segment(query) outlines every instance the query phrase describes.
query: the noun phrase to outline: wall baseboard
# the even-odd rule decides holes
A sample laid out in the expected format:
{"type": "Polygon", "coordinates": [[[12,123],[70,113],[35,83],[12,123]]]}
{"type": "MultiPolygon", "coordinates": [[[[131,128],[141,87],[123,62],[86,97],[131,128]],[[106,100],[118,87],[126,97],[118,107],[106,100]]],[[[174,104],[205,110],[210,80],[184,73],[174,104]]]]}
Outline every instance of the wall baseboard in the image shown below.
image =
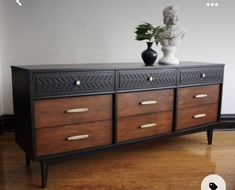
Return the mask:
{"type": "MultiPolygon", "coordinates": [[[[7,132],[14,132],[14,131],[16,127],[16,123],[13,115],[7,114],[9,115],[1,115],[0,118],[0,133],[7,132]]],[[[222,130],[235,130],[235,114],[222,114],[221,117],[221,125],[215,128],[217,131],[222,130]]]]}
{"type": "Polygon", "coordinates": [[[16,125],[14,117],[14,115],[7,114],[9,115],[0,115],[0,134],[4,132],[14,132],[16,125]]]}
{"type": "Polygon", "coordinates": [[[215,129],[219,130],[235,130],[235,114],[222,114],[221,117],[221,125],[215,129]]]}

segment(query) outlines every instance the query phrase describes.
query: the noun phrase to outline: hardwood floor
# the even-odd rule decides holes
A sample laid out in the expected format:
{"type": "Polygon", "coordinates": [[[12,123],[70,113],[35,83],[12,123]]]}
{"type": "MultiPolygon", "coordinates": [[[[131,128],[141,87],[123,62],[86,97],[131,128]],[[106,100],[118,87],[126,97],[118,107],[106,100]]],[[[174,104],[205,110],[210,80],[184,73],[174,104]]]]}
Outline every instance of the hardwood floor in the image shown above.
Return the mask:
{"type": "MultiPolygon", "coordinates": [[[[208,175],[214,173],[222,176],[226,182],[227,186],[227,190],[235,190],[235,132],[231,131],[225,131],[221,132],[215,131],[214,136],[213,145],[207,145],[206,133],[201,133],[148,143],[113,149],[113,150],[85,157],[80,158],[76,160],[49,167],[48,190],[59,190],[63,189],[68,190],[176,190],[180,189],[189,190],[200,190],[200,185],[203,178],[208,175]]],[[[36,162],[32,163],[30,169],[25,168],[24,154],[16,144],[12,133],[0,135],[0,190],[17,190],[40,189],[40,175],[39,164],[36,162]]]]}

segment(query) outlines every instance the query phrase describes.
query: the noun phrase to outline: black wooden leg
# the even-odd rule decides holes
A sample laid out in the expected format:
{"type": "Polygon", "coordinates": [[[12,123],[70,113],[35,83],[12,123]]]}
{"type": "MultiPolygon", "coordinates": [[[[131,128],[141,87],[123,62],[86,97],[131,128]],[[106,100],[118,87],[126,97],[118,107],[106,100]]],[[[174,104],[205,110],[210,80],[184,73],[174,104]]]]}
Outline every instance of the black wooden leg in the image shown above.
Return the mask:
{"type": "Polygon", "coordinates": [[[43,161],[40,161],[41,169],[41,187],[44,188],[47,186],[47,182],[48,172],[48,165],[46,161],[45,160],[41,160],[43,161]]]}
{"type": "Polygon", "coordinates": [[[27,167],[31,166],[30,165],[30,159],[27,155],[26,153],[25,155],[25,162],[27,167]]]}
{"type": "Polygon", "coordinates": [[[212,144],[213,134],[213,128],[209,128],[207,131],[207,136],[208,144],[211,145],[212,144]]]}

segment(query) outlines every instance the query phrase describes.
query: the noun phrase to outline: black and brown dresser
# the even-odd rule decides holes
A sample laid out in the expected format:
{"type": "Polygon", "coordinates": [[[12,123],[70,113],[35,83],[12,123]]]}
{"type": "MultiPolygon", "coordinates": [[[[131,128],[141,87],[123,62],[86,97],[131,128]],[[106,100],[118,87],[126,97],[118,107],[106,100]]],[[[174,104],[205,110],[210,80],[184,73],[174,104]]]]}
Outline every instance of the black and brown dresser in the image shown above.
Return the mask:
{"type": "Polygon", "coordinates": [[[203,131],[207,131],[208,143],[212,143],[213,126],[219,125],[220,119],[224,65],[194,62],[184,62],[175,66],[145,66],[141,63],[99,64],[47,65],[19,66],[12,66],[14,112],[17,123],[17,128],[15,133],[16,141],[26,154],[26,164],[29,165],[31,160],[41,162],[42,187],[46,187],[47,183],[48,167],[55,163],[79,156],[83,154],[112,148],[118,146],[181,135],[203,131]]]}

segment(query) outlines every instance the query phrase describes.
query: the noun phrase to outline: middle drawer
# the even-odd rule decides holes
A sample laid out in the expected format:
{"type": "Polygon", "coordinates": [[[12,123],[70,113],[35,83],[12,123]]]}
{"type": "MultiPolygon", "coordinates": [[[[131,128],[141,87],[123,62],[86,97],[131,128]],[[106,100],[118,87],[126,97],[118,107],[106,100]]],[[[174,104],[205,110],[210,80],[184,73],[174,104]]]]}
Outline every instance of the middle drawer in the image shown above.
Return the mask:
{"type": "Polygon", "coordinates": [[[134,92],[122,93],[118,95],[118,117],[124,117],[141,114],[150,113],[156,112],[173,110],[174,89],[168,89],[166,90],[147,91],[143,92],[134,92]]]}
{"type": "Polygon", "coordinates": [[[88,96],[68,98],[49,99],[45,100],[39,100],[35,101],[35,124],[36,128],[42,128],[47,127],[64,125],[80,123],[94,121],[106,120],[112,118],[112,95],[96,95],[94,96],[88,96]]]}
{"type": "Polygon", "coordinates": [[[173,111],[166,111],[168,112],[163,112],[148,114],[141,115],[129,117],[121,118],[118,119],[117,136],[117,141],[119,142],[123,141],[136,139],[138,138],[151,136],[164,133],[170,132],[172,131],[173,115],[173,111]]]}

